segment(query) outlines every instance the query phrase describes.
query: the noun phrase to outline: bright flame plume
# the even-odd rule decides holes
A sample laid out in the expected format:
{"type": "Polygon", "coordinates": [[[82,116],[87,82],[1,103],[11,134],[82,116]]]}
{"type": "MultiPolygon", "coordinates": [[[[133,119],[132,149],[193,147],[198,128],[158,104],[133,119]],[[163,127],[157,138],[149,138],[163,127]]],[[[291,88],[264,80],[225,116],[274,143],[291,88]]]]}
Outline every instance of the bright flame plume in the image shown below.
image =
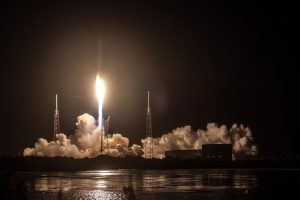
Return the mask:
{"type": "Polygon", "coordinates": [[[96,94],[98,101],[98,127],[101,128],[102,128],[103,124],[103,118],[102,109],[104,100],[105,92],[105,86],[104,81],[99,77],[101,76],[97,75],[96,80],[96,94]]]}

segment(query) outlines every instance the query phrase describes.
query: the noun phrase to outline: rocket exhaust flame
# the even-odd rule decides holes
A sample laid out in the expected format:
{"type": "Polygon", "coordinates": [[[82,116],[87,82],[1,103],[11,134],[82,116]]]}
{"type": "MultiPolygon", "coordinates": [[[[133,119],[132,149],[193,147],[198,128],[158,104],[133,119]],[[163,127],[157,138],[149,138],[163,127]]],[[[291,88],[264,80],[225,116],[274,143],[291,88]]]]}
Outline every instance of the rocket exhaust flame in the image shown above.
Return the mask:
{"type": "Polygon", "coordinates": [[[101,76],[97,75],[96,80],[96,94],[98,101],[98,126],[101,130],[103,126],[103,118],[102,109],[104,100],[105,92],[105,88],[104,81],[99,77],[101,76]]]}

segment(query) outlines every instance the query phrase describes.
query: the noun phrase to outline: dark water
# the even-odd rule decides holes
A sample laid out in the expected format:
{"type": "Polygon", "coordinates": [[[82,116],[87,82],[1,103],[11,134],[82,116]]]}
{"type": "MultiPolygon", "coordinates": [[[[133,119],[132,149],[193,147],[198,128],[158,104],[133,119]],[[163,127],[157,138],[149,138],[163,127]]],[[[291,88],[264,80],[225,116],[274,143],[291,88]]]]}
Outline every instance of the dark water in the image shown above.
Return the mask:
{"type": "Polygon", "coordinates": [[[17,199],[17,194],[21,190],[24,197],[24,193],[28,199],[102,199],[108,199],[117,200],[126,199],[122,190],[123,186],[132,186],[135,193],[136,199],[152,200],[155,199],[177,200],[192,199],[218,199],[222,200],[233,199],[299,199],[300,185],[300,170],[219,170],[207,170],[109,170],[89,171],[67,172],[17,172],[9,182],[9,190],[4,195],[17,199]]]}

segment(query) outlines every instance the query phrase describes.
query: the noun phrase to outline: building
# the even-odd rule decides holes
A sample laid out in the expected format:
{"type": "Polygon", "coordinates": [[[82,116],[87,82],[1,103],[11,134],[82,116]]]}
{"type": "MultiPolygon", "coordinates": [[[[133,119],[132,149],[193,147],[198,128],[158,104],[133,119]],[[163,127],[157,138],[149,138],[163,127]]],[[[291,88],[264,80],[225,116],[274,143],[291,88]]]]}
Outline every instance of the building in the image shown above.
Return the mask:
{"type": "Polygon", "coordinates": [[[232,144],[206,144],[202,145],[202,158],[206,160],[215,160],[228,161],[232,161],[232,144]]]}
{"type": "Polygon", "coordinates": [[[169,150],[171,151],[166,151],[165,153],[165,157],[168,158],[172,158],[189,159],[201,159],[202,155],[202,151],[200,150],[169,150]]]}
{"type": "Polygon", "coordinates": [[[166,151],[165,153],[165,157],[168,158],[190,159],[214,160],[217,161],[232,161],[232,144],[205,144],[203,145],[202,146],[202,150],[174,150],[166,151]]]}

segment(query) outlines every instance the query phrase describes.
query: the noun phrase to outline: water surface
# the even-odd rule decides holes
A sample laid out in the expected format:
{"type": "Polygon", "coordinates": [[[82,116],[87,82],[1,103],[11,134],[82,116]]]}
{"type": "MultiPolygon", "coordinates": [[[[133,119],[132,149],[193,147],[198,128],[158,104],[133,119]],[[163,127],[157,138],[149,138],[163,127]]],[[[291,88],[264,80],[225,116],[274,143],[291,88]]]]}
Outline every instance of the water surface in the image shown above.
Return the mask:
{"type": "Polygon", "coordinates": [[[154,199],[178,200],[189,199],[218,199],[222,200],[233,199],[286,199],[298,194],[300,187],[300,170],[227,170],[214,169],[202,170],[109,170],[89,171],[67,172],[17,172],[11,184],[12,188],[23,180],[26,188],[26,194],[29,199],[90,199],[108,199],[117,200],[126,199],[121,189],[125,186],[132,186],[137,199],[153,200],[154,199]]]}

